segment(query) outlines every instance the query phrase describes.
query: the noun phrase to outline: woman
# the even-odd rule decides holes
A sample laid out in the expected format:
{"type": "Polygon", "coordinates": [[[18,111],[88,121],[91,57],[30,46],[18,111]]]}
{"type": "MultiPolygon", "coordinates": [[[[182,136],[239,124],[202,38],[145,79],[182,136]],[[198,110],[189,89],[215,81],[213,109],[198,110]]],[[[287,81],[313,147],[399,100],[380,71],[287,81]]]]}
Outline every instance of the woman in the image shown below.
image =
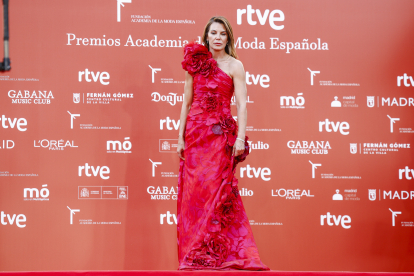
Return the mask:
{"type": "Polygon", "coordinates": [[[246,105],[246,91],[245,74],[242,63],[238,60],[234,47],[234,40],[231,26],[225,17],[212,17],[206,25],[202,39],[205,46],[195,43],[185,45],[183,67],[187,71],[184,89],[184,98],[181,113],[178,146],[177,152],[181,159],[178,183],[178,248],[179,270],[213,269],[218,270],[240,269],[247,270],[270,270],[260,260],[256,245],[252,233],[238,190],[235,172],[237,163],[243,161],[249,152],[249,148],[245,134],[247,116],[246,105]],[[233,92],[236,98],[238,126],[231,115],[230,105],[233,92]]]}

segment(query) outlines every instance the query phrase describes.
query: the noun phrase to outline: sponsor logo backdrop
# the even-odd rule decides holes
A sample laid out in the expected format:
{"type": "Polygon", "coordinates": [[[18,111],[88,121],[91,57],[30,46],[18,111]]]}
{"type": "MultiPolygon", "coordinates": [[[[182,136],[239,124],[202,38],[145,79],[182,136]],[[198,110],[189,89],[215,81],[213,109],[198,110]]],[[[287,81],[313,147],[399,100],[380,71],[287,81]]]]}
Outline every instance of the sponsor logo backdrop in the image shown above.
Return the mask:
{"type": "Polygon", "coordinates": [[[225,15],[234,27],[236,49],[245,68],[248,93],[248,117],[247,132],[251,142],[251,155],[237,170],[240,190],[263,262],[276,270],[383,271],[414,271],[412,243],[414,224],[414,165],[413,161],[414,103],[412,13],[414,5],[413,1],[339,1],[165,1],[121,0],[59,1],[12,1],[10,11],[12,71],[0,73],[0,212],[0,271],[73,270],[173,270],[177,268],[176,229],[177,182],[179,161],[176,152],[180,110],[183,97],[184,72],[181,68],[183,45],[193,40],[200,40],[205,23],[213,15],[225,15]]]}

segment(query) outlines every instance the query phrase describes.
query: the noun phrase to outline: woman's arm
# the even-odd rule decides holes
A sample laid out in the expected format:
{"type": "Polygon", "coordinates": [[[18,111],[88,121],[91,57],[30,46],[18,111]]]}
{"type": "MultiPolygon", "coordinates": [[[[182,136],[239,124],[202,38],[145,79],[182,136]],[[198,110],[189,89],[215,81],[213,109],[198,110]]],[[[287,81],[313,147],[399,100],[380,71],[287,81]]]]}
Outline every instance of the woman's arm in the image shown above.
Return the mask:
{"type": "MultiPolygon", "coordinates": [[[[247,120],[247,116],[246,101],[247,93],[245,76],[245,72],[243,66],[241,62],[235,59],[232,73],[234,86],[235,88],[235,94],[237,111],[238,131],[238,138],[245,140],[245,136],[247,120]]],[[[237,156],[243,153],[245,149],[245,146],[242,140],[237,139],[233,148],[233,155],[237,156]]]]}
{"type": "Polygon", "coordinates": [[[177,152],[179,157],[183,160],[185,160],[184,155],[183,157],[184,145],[184,137],[186,126],[186,121],[193,99],[193,78],[186,70],[185,75],[184,96],[183,101],[180,118],[180,123],[179,132],[178,143],[177,152]]]}

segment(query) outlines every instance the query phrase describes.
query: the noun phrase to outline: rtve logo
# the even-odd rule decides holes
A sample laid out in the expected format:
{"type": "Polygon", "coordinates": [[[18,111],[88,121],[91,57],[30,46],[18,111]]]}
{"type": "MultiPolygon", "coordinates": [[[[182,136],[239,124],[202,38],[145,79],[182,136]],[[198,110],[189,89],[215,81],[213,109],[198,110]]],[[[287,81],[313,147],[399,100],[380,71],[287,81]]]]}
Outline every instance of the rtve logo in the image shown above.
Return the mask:
{"type": "Polygon", "coordinates": [[[414,86],[414,81],[412,76],[407,76],[407,75],[405,72],[403,76],[398,76],[397,79],[397,86],[401,87],[401,82],[403,79],[404,83],[404,86],[407,87],[414,86]],[[410,83],[407,81],[410,80],[410,83]],[[410,84],[411,82],[411,86],[410,84]]]}
{"type": "Polygon", "coordinates": [[[8,223],[11,225],[13,225],[14,221],[16,222],[16,226],[20,228],[22,228],[26,227],[26,224],[21,224],[22,222],[26,222],[26,216],[23,214],[19,214],[16,218],[16,214],[13,214],[11,218],[9,214],[5,214],[4,211],[1,211],[1,224],[3,225],[7,225],[8,223]],[[5,220],[7,217],[8,222],[5,220]]]}
{"type": "Polygon", "coordinates": [[[350,216],[346,215],[342,216],[340,214],[337,218],[335,215],[331,215],[330,212],[327,212],[327,215],[321,215],[320,218],[320,225],[323,226],[325,222],[325,218],[326,219],[327,225],[332,226],[335,224],[337,227],[340,223],[344,229],[348,229],[351,228],[351,220],[350,216]],[[333,219],[333,222],[330,220],[333,219]]]}
{"type": "Polygon", "coordinates": [[[163,130],[164,128],[164,122],[168,130],[173,130],[173,128],[174,127],[175,130],[178,130],[180,124],[180,120],[179,120],[176,122],[175,120],[171,120],[168,116],[165,120],[163,119],[160,120],[160,130],[163,130]],[[171,124],[172,122],[172,125],[171,124]],[[173,127],[172,126],[173,125],[173,127]]]}
{"type": "Polygon", "coordinates": [[[79,71],[78,76],[79,83],[83,81],[83,75],[87,83],[92,81],[97,82],[99,78],[100,83],[104,85],[108,85],[110,82],[104,80],[109,80],[110,78],[110,76],[108,72],[99,72],[99,70],[96,74],[92,71],[87,70],[89,69],[85,69],[85,71],[79,71]],[[92,78],[92,79],[88,77],[91,76],[92,78]]]}
{"type": "Polygon", "coordinates": [[[284,27],[284,25],[276,25],[275,22],[284,21],[285,19],[284,13],[280,10],[273,10],[269,15],[269,9],[266,9],[262,15],[262,12],[258,9],[252,9],[252,5],[247,5],[247,10],[245,9],[237,9],[237,24],[240,25],[242,24],[242,20],[243,14],[246,14],[247,19],[247,23],[250,25],[256,25],[257,23],[258,22],[254,21],[252,16],[256,13],[258,19],[260,24],[263,25],[265,24],[268,18],[269,18],[269,25],[275,30],[282,30],[284,27]]]}
{"type": "Polygon", "coordinates": [[[319,124],[319,132],[322,132],[323,130],[323,125],[325,125],[325,130],[328,132],[332,132],[332,130],[335,132],[337,132],[339,128],[339,130],[342,135],[348,135],[349,133],[349,131],[345,131],[345,130],[349,130],[349,123],[345,122],[338,122],[334,123],[333,121],[329,121],[329,119],[325,119],[325,121],[320,121],[319,124]],[[331,125],[332,129],[330,127],[331,125]]]}
{"type": "Polygon", "coordinates": [[[403,179],[403,174],[405,175],[405,179],[410,180],[412,180],[414,177],[414,169],[409,169],[408,165],[407,167],[406,165],[405,169],[399,169],[399,179],[403,179]],[[411,172],[411,177],[410,175],[411,172]]]}
{"type": "Polygon", "coordinates": [[[269,181],[271,178],[266,176],[270,176],[271,174],[271,170],[268,168],[267,167],[255,169],[254,167],[250,167],[250,165],[245,166],[247,167],[240,167],[240,177],[243,178],[244,176],[244,171],[246,171],[246,174],[248,178],[254,178],[252,177],[259,178],[259,175],[261,179],[265,181],[269,181]],[[253,172],[253,174],[250,173],[253,172]]]}
{"type": "Polygon", "coordinates": [[[177,219],[175,214],[171,214],[168,210],[167,213],[168,214],[160,214],[160,224],[164,224],[164,218],[166,218],[168,224],[170,225],[175,223],[176,225],[177,223],[177,219]],[[173,221],[170,219],[173,218],[173,221]]]}
{"type": "Polygon", "coordinates": [[[101,166],[97,166],[96,168],[93,166],[89,166],[88,163],[85,163],[85,166],[79,166],[78,171],[78,176],[80,177],[82,176],[82,172],[84,169],[86,177],[95,176],[95,178],[98,174],[99,172],[99,176],[103,179],[109,179],[110,177],[105,175],[110,173],[110,171],[109,167],[105,166],[99,167],[101,166]],[[89,171],[90,168],[92,173],[92,174],[89,171]]]}
{"type": "Polygon", "coordinates": [[[26,131],[27,129],[28,128],[23,128],[23,126],[27,126],[27,120],[24,118],[18,118],[20,119],[15,118],[13,119],[5,117],[5,115],[2,115],[0,119],[2,127],[5,128],[9,128],[9,127],[13,129],[16,125],[19,131],[26,131]]]}
{"type": "Polygon", "coordinates": [[[264,88],[268,88],[270,85],[268,84],[270,80],[269,76],[264,74],[265,75],[261,75],[259,74],[255,76],[254,74],[249,74],[248,70],[247,72],[246,70],[246,84],[249,85],[253,85],[251,84],[257,85],[260,81],[260,86],[264,88]],[[252,81],[251,83],[250,78],[250,76],[252,81]]]}

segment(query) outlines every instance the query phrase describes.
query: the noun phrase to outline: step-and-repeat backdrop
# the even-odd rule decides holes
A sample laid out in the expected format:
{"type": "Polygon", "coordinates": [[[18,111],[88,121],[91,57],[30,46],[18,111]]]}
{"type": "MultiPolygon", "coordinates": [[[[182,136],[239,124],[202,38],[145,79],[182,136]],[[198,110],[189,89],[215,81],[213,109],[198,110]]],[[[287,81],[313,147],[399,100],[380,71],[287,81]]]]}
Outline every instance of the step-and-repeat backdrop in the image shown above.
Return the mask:
{"type": "Polygon", "coordinates": [[[181,67],[184,44],[199,39],[210,16],[222,15],[228,18],[234,29],[236,50],[246,70],[248,120],[247,133],[251,142],[251,154],[237,169],[240,191],[263,262],[275,270],[368,271],[414,271],[414,161],[414,51],[414,3],[410,1],[172,1],[152,0],[22,1],[10,2],[10,51],[12,71],[0,73],[0,270],[173,270],[177,268],[176,222],[177,182],[179,160],[176,153],[180,111],[183,98],[184,72],[181,67]]]}

